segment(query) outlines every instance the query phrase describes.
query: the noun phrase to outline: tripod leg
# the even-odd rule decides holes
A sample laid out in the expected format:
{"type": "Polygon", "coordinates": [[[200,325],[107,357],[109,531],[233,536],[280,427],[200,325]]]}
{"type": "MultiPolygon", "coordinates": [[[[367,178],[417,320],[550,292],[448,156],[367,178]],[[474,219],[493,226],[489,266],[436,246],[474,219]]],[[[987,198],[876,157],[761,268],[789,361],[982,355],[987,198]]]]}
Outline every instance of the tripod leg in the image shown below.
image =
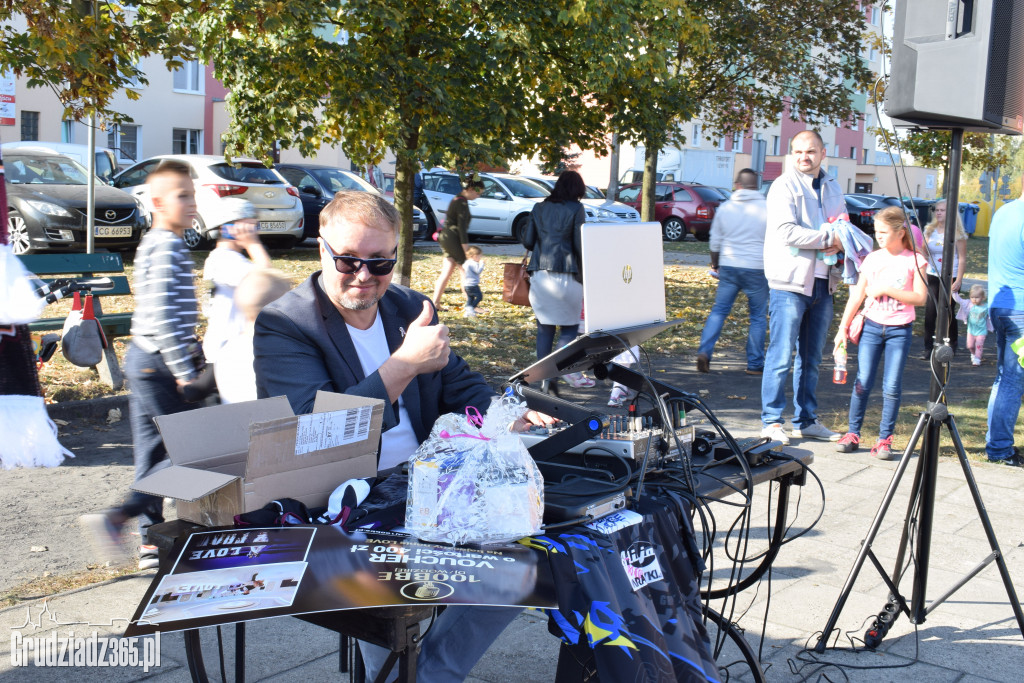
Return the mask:
{"type": "Polygon", "coordinates": [[[977,510],[1001,577],[1012,609],[1016,618],[1020,632],[1024,637],[1024,613],[1015,590],[986,509],[964,449],[960,435],[952,415],[950,415],[946,423],[957,452],[958,458],[977,510]]]}
{"type": "Polygon", "coordinates": [[[826,625],[814,649],[818,653],[824,652],[830,635],[834,629],[864,562],[871,551],[871,547],[911,459],[907,455],[913,451],[913,445],[917,443],[928,419],[927,414],[922,413],[916,426],[911,439],[911,444],[902,458],[884,495],[878,510],[869,528],[868,532],[848,577],[826,625]]]}
{"type": "Polygon", "coordinates": [[[925,604],[934,511],[934,504],[938,464],[938,450],[941,422],[929,420],[924,436],[924,442],[922,446],[920,486],[920,501],[916,557],[917,564],[913,582],[912,600],[910,617],[913,624],[920,624],[924,622],[927,614],[925,604]]]}
{"type": "MultiPolygon", "coordinates": [[[[906,515],[892,575],[892,583],[897,586],[903,565],[909,542],[910,532],[921,485],[922,469],[924,465],[923,458],[919,458],[918,464],[909,498],[906,515]]],[[[914,436],[904,452],[902,458],[907,460],[916,447],[918,438],[920,434],[915,430],[914,436]]],[[[927,415],[922,413],[922,419],[927,419],[927,415]]]]}

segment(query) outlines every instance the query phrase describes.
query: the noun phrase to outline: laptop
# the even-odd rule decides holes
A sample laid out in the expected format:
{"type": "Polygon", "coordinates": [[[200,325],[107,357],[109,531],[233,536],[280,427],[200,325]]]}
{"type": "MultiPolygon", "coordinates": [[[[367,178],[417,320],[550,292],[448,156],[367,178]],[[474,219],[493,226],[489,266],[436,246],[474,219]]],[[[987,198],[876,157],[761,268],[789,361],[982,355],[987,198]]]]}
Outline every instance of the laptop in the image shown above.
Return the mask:
{"type": "Polygon", "coordinates": [[[582,265],[585,317],[584,334],[601,331],[612,332],[666,321],[666,315],[662,230],[659,222],[641,223],[587,223],[582,226],[582,265]]]}

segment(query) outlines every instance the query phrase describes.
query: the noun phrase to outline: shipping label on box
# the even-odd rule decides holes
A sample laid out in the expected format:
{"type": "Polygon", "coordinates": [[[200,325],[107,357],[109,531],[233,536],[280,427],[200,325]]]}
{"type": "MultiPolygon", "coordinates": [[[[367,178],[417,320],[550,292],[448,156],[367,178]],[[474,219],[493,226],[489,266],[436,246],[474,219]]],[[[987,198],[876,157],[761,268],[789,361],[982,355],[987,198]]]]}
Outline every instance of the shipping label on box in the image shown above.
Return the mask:
{"type": "Polygon", "coordinates": [[[352,443],[367,440],[371,429],[371,419],[373,415],[373,405],[366,405],[359,408],[323,413],[308,414],[299,416],[296,431],[294,454],[298,456],[319,450],[324,450],[352,443]]]}

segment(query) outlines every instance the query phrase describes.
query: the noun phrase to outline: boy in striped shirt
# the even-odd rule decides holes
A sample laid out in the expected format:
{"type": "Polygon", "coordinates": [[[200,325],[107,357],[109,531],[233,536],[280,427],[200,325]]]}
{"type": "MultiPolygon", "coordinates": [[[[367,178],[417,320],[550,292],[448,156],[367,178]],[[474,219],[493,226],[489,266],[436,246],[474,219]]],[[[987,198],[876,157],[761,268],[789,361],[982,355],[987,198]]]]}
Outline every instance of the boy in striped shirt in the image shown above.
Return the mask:
{"type": "MultiPolygon", "coordinates": [[[[181,412],[198,406],[185,400],[202,364],[202,355],[195,333],[198,311],[191,257],[182,237],[196,213],[195,192],[188,167],[180,162],[164,161],[147,178],[152,205],[153,225],[136,251],[134,281],[135,310],[132,321],[132,339],[125,361],[125,373],[130,387],[129,403],[136,480],[145,476],[167,457],[162,439],[153,421],[156,416],[181,412]]],[[[157,566],[156,547],[147,544],[146,531],[149,525],[162,522],[163,498],[132,490],[120,506],[101,513],[82,516],[82,521],[104,559],[116,561],[121,555],[120,537],[123,527],[130,519],[141,516],[140,569],[157,566]]]]}

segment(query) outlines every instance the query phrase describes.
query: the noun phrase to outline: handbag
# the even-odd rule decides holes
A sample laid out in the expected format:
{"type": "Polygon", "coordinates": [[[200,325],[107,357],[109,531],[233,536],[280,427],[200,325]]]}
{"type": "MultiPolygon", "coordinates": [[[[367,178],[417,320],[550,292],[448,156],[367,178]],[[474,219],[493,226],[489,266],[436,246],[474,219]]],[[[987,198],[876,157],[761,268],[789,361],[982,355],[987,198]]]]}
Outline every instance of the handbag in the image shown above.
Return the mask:
{"type": "Polygon", "coordinates": [[[864,315],[862,311],[859,311],[852,319],[847,333],[847,337],[852,343],[856,344],[858,343],[863,329],[864,321],[864,315]]]}
{"type": "Polygon", "coordinates": [[[63,327],[61,345],[64,356],[73,364],[80,367],[94,367],[101,362],[107,343],[101,327],[94,313],[92,295],[86,295],[83,302],[78,292],[75,292],[72,311],[68,314],[63,327]]]}
{"type": "Polygon", "coordinates": [[[504,263],[502,300],[508,303],[521,306],[530,306],[529,293],[529,273],[527,269],[528,257],[524,256],[520,263],[504,263]]]}

